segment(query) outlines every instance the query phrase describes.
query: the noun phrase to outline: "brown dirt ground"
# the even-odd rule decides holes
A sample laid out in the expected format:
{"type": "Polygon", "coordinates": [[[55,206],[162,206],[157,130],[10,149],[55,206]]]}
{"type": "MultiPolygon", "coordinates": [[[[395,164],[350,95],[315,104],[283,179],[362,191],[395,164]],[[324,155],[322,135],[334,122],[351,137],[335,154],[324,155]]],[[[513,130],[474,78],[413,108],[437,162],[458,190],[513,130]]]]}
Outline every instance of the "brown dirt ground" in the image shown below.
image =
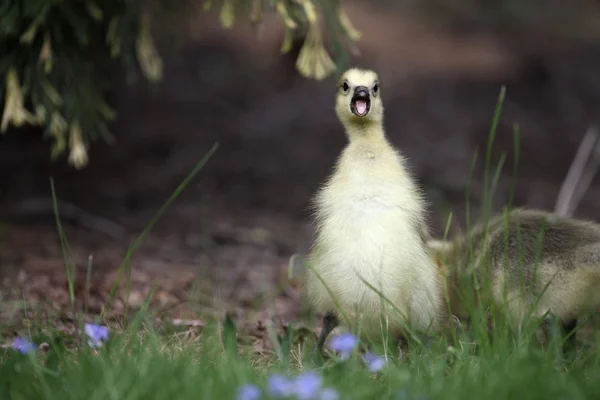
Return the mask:
{"type": "MultiPolygon", "coordinates": [[[[332,81],[310,82],[296,75],[292,57],[278,55],[280,30],[269,20],[261,41],[255,38],[248,24],[240,23],[233,30],[222,30],[210,15],[195,15],[181,25],[188,38],[173,55],[165,44],[165,80],[153,88],[142,82],[117,87],[112,98],[120,117],[113,127],[115,144],[95,143],[89,167],[77,173],[63,161],[48,162],[49,144],[40,142],[36,132],[11,133],[0,140],[0,217],[5,220],[0,243],[0,268],[4,317],[16,318],[13,300],[48,303],[56,309],[68,310],[68,295],[63,256],[53,217],[49,209],[49,176],[54,178],[59,198],[97,217],[107,218],[125,231],[111,226],[108,234],[87,226],[79,213],[63,219],[76,264],[76,296],[83,301],[88,255],[93,255],[90,312],[99,312],[128,246],[196,162],[218,141],[220,146],[206,167],[159,221],[133,257],[130,303],[138,307],[154,281],[159,284],[152,304],[174,317],[197,318],[227,309],[237,317],[263,321],[272,313],[290,322],[298,311],[298,288],[285,282],[290,255],[307,251],[312,236],[306,210],[311,194],[326,176],[345,139],[332,111],[332,81]],[[40,199],[45,206],[18,216],[25,199],[40,199]]],[[[600,45],[567,44],[558,48],[530,38],[529,45],[483,31],[458,34],[440,30],[405,13],[367,9],[363,2],[351,2],[348,11],[364,34],[356,64],[377,68],[384,83],[388,133],[392,142],[404,151],[431,201],[433,231],[439,235],[451,208],[459,222],[464,221],[465,192],[471,156],[478,146],[480,155],[474,181],[473,212],[477,216],[483,163],[481,158],[500,85],[507,84],[507,97],[493,153],[494,164],[505,150],[508,155],[494,201],[495,210],[506,202],[513,163],[512,124],[520,123],[521,155],[515,204],[552,209],[562,181],[587,126],[598,122],[600,45]]],[[[596,178],[576,215],[600,220],[600,182],[596,178]]],[[[122,288],[109,315],[119,316],[126,290],[122,288]]]]}

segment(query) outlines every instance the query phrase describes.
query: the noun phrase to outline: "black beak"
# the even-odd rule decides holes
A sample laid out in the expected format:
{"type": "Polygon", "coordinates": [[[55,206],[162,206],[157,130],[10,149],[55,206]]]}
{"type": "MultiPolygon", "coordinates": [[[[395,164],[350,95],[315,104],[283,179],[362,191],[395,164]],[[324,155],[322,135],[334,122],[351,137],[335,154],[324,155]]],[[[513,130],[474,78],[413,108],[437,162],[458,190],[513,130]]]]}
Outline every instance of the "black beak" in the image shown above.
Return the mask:
{"type": "Polygon", "coordinates": [[[355,98],[360,98],[365,100],[369,100],[370,96],[368,88],[364,86],[357,86],[354,90],[353,100],[355,98]]]}
{"type": "Polygon", "coordinates": [[[352,113],[360,117],[364,117],[369,113],[370,109],[370,94],[368,88],[364,86],[357,86],[354,90],[350,105],[352,113]]]}

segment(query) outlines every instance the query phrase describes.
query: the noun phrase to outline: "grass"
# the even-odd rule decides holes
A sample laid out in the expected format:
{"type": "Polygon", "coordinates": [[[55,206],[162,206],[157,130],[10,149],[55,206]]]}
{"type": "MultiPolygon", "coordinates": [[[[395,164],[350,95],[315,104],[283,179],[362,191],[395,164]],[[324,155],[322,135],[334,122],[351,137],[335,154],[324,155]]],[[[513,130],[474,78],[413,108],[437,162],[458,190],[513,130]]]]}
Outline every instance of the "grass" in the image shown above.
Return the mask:
{"type": "Polygon", "coordinates": [[[502,342],[476,355],[469,347],[449,348],[444,351],[419,349],[407,360],[389,360],[384,369],[372,375],[355,354],[349,360],[329,362],[325,366],[311,361],[311,344],[290,352],[292,362],[288,365],[274,357],[258,361],[255,356],[230,353],[220,337],[218,325],[205,328],[197,339],[185,341],[170,333],[135,326],[111,335],[105,346],[97,350],[82,346],[73,348],[67,345],[68,339],[51,332],[48,336],[37,331],[32,338],[37,343],[45,342],[50,344],[48,351],[24,354],[7,349],[0,356],[0,392],[5,399],[235,399],[237,387],[251,382],[266,390],[267,375],[274,373],[294,375],[312,369],[321,375],[325,386],[335,388],[343,399],[463,399],[468,398],[507,399],[521,394],[529,399],[567,398],[572,399],[592,398],[597,391],[598,357],[570,364],[567,370],[556,367],[549,353],[523,346],[519,347],[502,342]]]}
{"type": "MultiPolygon", "coordinates": [[[[430,344],[414,343],[403,356],[376,345],[372,350],[375,354],[386,357],[387,361],[381,370],[372,373],[355,348],[347,360],[335,356],[325,361],[315,354],[316,339],[292,324],[285,333],[268,331],[274,350],[259,352],[229,317],[210,321],[202,329],[186,328],[187,332],[166,322],[157,327],[147,303],[142,309],[126,317],[120,326],[111,326],[110,338],[100,348],[91,348],[83,335],[65,334],[50,322],[32,321],[27,335],[40,348],[32,352],[22,353],[9,347],[0,350],[0,399],[103,399],[135,400],[140,399],[235,399],[240,386],[254,383],[264,394],[269,388],[269,378],[277,374],[294,377],[312,370],[322,378],[322,386],[335,389],[339,399],[511,399],[523,396],[528,399],[567,399],[572,400],[594,398],[598,390],[597,378],[600,374],[600,337],[596,335],[576,353],[565,357],[558,346],[540,347],[532,342],[533,327],[515,336],[501,321],[495,321],[493,332],[488,331],[485,310],[474,310],[471,325],[452,340],[436,337],[430,344]]],[[[129,277],[130,260],[140,243],[166,208],[193,178],[215,151],[215,146],[177,189],[130,248],[119,271],[129,277]]],[[[58,231],[64,251],[67,276],[72,280],[70,247],[61,227],[58,207],[55,203],[58,231]]],[[[503,89],[494,118],[486,160],[486,174],[490,164],[491,147],[504,95],[503,89]]],[[[487,178],[484,198],[490,202],[500,166],[487,189],[487,178]]],[[[78,310],[78,316],[74,325],[82,328],[86,316],[78,310]]],[[[73,282],[69,281],[69,294],[74,305],[73,282]]],[[[106,306],[116,291],[118,277],[106,306]]],[[[90,261],[88,276],[93,267],[90,261]]]]}

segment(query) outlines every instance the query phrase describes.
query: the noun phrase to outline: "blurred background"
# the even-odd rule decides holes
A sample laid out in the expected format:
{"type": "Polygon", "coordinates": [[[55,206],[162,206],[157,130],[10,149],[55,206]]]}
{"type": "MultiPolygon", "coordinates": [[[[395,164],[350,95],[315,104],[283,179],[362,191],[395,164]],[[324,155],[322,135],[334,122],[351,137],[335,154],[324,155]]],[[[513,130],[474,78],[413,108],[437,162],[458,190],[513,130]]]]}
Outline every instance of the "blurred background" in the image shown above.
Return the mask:
{"type": "MultiPolygon", "coordinates": [[[[89,164],[78,171],[66,162],[66,156],[50,161],[50,144],[36,128],[9,129],[0,139],[0,271],[3,281],[2,297],[47,302],[59,309],[68,303],[65,267],[50,197],[50,176],[54,179],[64,226],[76,266],[76,294],[80,300],[90,253],[92,258],[91,310],[100,309],[127,248],[197,162],[218,142],[218,149],[190,185],[168,209],[132,258],[131,305],[140,305],[152,282],[159,283],[153,302],[179,316],[213,309],[245,314],[244,307],[292,319],[297,309],[297,290],[285,284],[290,255],[307,251],[312,235],[307,207],[313,193],[329,173],[346,140],[333,111],[335,76],[319,81],[300,76],[295,66],[299,48],[280,55],[284,31],[276,16],[266,15],[259,37],[245,18],[239,18],[231,29],[221,27],[217,10],[205,11],[199,7],[170,21],[180,37],[176,45],[157,23],[153,27],[154,40],[164,63],[163,79],[154,84],[142,79],[130,84],[124,72],[116,67],[110,77],[115,83],[107,98],[119,117],[108,126],[113,142],[95,141],[89,149],[89,164]]],[[[491,208],[497,212],[508,202],[515,161],[513,124],[519,124],[520,150],[514,205],[554,210],[558,192],[585,132],[599,122],[600,88],[600,2],[581,0],[566,3],[549,0],[461,1],[459,6],[448,0],[363,1],[345,0],[344,7],[362,37],[356,44],[360,54],[349,54],[351,65],[375,69],[381,76],[388,139],[404,153],[429,199],[433,235],[441,236],[449,213],[453,212],[454,227],[464,227],[467,183],[473,154],[479,149],[472,180],[471,213],[476,218],[480,211],[485,153],[492,119],[502,85],[506,85],[506,97],[492,152],[492,167],[507,154],[491,208]]],[[[600,221],[600,179],[594,179],[574,215],[600,221]]]]}

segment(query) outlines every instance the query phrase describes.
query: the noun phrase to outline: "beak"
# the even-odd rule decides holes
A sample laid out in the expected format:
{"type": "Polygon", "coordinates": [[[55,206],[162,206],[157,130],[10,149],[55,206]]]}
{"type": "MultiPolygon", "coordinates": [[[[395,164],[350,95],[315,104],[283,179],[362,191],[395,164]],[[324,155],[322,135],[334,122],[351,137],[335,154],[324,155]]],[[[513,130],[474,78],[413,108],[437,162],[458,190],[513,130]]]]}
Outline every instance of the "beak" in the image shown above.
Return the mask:
{"type": "Polygon", "coordinates": [[[350,104],[351,112],[355,115],[359,117],[365,117],[369,113],[370,109],[370,96],[369,89],[364,86],[357,86],[354,91],[350,104]]]}
{"type": "Polygon", "coordinates": [[[361,98],[366,100],[370,99],[370,94],[368,88],[364,86],[357,86],[354,91],[353,99],[356,98],[361,98]]]}

